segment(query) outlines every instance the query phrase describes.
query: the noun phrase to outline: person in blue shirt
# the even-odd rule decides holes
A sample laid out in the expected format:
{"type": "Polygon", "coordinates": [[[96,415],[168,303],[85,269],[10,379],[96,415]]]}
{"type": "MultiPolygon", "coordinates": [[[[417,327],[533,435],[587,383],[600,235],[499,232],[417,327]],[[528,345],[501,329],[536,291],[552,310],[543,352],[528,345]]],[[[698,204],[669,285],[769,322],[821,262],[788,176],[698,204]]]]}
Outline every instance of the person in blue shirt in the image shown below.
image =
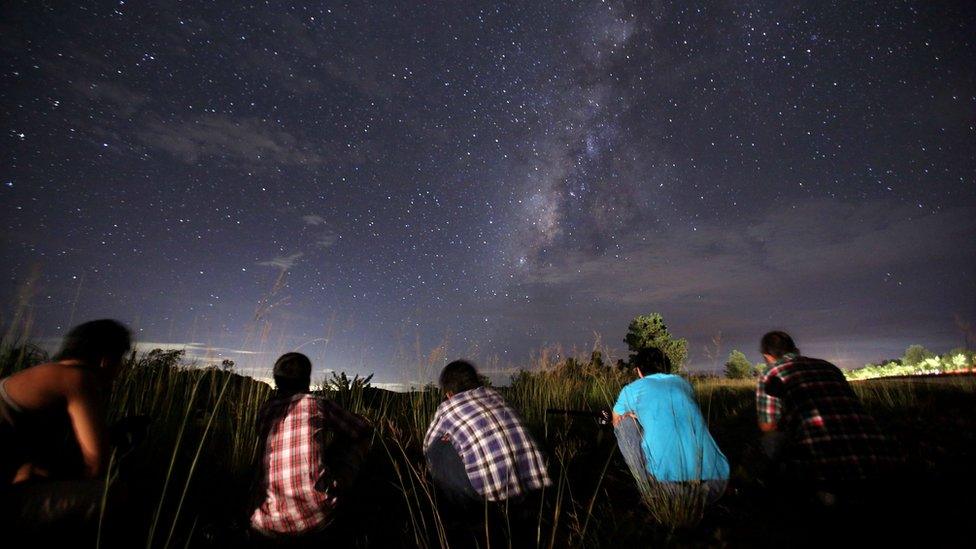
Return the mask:
{"type": "Polygon", "coordinates": [[[705,488],[706,501],[713,502],[724,493],[729,475],[728,461],[710,434],[688,381],[677,375],[663,373],[671,370],[669,358],[655,347],[637,352],[632,361],[637,379],[623,388],[612,410],[612,420],[620,449],[631,472],[642,488],[667,491],[680,486],[701,486],[705,488]]]}

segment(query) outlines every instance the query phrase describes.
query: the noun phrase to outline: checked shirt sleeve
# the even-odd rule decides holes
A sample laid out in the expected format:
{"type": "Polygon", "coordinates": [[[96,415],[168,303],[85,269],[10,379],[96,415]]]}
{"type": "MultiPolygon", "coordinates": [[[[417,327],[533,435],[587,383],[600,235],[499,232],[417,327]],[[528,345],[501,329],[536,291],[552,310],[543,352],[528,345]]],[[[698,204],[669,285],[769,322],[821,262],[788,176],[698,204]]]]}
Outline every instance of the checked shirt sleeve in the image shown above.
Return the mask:
{"type": "Polygon", "coordinates": [[[446,433],[446,415],[443,410],[443,405],[439,406],[431,423],[426,433],[423,444],[423,448],[425,453],[435,441],[438,438],[446,433]]]}
{"type": "Polygon", "coordinates": [[[778,372],[775,369],[770,371],[758,381],[756,392],[756,405],[758,420],[760,424],[778,423],[782,413],[782,400],[769,392],[771,386],[781,385],[781,381],[777,376],[778,372]]]}

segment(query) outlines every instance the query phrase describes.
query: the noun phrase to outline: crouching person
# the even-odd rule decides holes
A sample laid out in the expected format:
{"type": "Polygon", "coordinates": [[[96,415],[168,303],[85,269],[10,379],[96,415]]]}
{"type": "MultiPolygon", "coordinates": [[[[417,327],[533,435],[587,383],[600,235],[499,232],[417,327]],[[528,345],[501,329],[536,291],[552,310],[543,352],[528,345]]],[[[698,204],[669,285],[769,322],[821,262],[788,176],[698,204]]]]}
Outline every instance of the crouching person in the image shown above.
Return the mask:
{"type": "Polygon", "coordinates": [[[714,502],[724,493],[729,475],[729,464],[712,437],[694,397],[691,385],[680,376],[666,373],[671,370],[670,359],[657,348],[641,350],[633,359],[636,380],[623,388],[613,409],[612,419],[620,450],[645,499],[662,499],[678,505],[695,505],[714,502]]]}
{"type": "MultiPolygon", "coordinates": [[[[0,380],[0,528],[4,533],[0,545],[18,546],[21,537],[33,544],[43,545],[78,539],[88,533],[93,535],[106,488],[105,475],[109,460],[109,440],[105,409],[113,382],[131,345],[130,331],[116,320],[103,319],[80,324],[68,333],[55,360],[25,369],[0,380]]],[[[113,504],[108,507],[114,513],[119,507],[113,504]]]]}
{"type": "Polygon", "coordinates": [[[791,337],[786,332],[774,331],[763,335],[760,345],[768,369],[757,385],[756,398],[759,427],[763,434],[763,447],[781,478],[797,496],[807,496],[828,507],[870,497],[880,488],[894,481],[893,476],[903,462],[892,440],[881,432],[873,417],[867,413],[841,371],[828,361],[802,356],[791,337]]]}
{"type": "Polygon", "coordinates": [[[474,366],[466,361],[460,360],[447,364],[438,381],[446,399],[438,407],[424,440],[424,450],[433,480],[448,503],[447,512],[452,511],[471,527],[468,532],[479,529],[470,522],[484,516],[501,515],[499,522],[511,525],[507,536],[513,543],[528,543],[534,538],[533,527],[538,516],[542,488],[551,484],[541,452],[518,415],[499,393],[483,384],[474,366]]]}
{"type": "Polygon", "coordinates": [[[253,511],[250,518],[251,527],[262,537],[283,541],[313,541],[327,536],[325,530],[333,520],[336,506],[342,502],[358,472],[369,446],[371,430],[364,418],[343,409],[333,401],[310,393],[311,362],[305,355],[293,352],[282,355],[275,363],[273,372],[277,392],[262,410],[259,420],[261,438],[263,447],[257,507],[253,511]],[[326,446],[327,434],[331,434],[331,442],[326,446]]]}

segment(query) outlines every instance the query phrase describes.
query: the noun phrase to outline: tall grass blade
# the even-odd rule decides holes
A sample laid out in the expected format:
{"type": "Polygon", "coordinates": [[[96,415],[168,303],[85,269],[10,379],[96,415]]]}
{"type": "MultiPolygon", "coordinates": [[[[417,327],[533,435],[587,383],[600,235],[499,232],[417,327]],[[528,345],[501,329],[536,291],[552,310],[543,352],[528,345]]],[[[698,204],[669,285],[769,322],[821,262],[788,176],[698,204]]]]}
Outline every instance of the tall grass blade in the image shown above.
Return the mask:
{"type": "Polygon", "coordinates": [[[152,549],[152,544],[158,524],[164,505],[167,491],[176,462],[183,437],[188,421],[193,409],[193,403],[203,378],[204,377],[199,375],[192,388],[188,404],[181,423],[174,446],[164,483],[157,508],[154,514],[148,537],[146,543],[146,549],[152,549]]]}
{"type": "Polygon", "coordinates": [[[169,547],[177,525],[180,514],[202,451],[215,418],[220,407],[225,393],[232,377],[226,376],[220,392],[214,404],[207,423],[189,468],[181,495],[165,542],[163,548],[169,547]]]}

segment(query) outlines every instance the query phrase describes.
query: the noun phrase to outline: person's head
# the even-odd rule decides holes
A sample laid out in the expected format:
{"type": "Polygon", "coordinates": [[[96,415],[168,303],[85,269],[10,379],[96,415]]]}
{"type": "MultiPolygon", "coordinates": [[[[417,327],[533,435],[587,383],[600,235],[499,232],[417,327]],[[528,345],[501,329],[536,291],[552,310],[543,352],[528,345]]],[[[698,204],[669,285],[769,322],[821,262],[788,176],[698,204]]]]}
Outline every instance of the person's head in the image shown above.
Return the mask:
{"type": "Polygon", "coordinates": [[[312,365],[308,357],[302,353],[294,352],[289,352],[278,358],[273,367],[273,377],[278,391],[285,394],[293,394],[307,392],[310,387],[312,365]]]}
{"type": "Polygon", "coordinates": [[[638,377],[642,377],[659,373],[666,373],[671,371],[671,363],[669,357],[659,349],[651,347],[641,349],[631,357],[631,363],[634,367],[638,377]]]}
{"type": "Polygon", "coordinates": [[[445,366],[440,375],[439,380],[439,384],[442,390],[449,398],[455,394],[480,387],[483,385],[476,369],[470,362],[463,360],[456,360],[445,366]]]}
{"type": "Polygon", "coordinates": [[[778,360],[788,353],[799,353],[799,351],[790,335],[782,331],[772,331],[767,333],[762,337],[760,345],[760,350],[764,358],[767,363],[772,363],[778,360]]]}
{"type": "Polygon", "coordinates": [[[76,360],[91,367],[100,367],[106,369],[110,377],[114,376],[124,357],[131,347],[131,335],[129,329],[118,321],[110,319],[102,319],[84,323],[72,328],[64,338],[60,350],[56,356],[57,360],[76,360]]]}

